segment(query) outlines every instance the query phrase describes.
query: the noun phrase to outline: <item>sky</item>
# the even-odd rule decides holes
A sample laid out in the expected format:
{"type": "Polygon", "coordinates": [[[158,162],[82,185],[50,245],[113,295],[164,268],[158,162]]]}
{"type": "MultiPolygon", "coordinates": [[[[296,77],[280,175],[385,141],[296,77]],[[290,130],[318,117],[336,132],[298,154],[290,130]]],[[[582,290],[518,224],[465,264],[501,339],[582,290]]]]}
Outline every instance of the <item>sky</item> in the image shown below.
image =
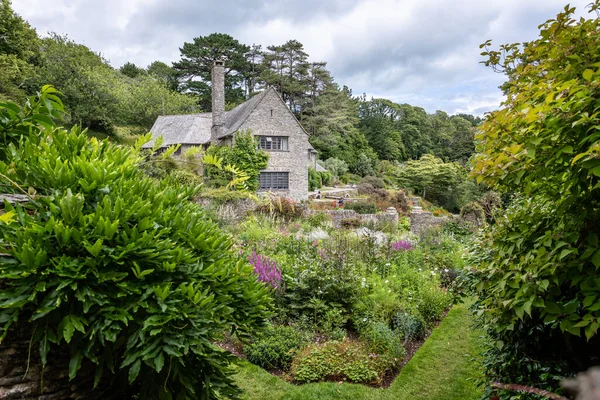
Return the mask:
{"type": "MultiPolygon", "coordinates": [[[[101,53],[116,68],[129,61],[144,67],[157,60],[169,63],[180,59],[179,47],[195,38],[216,32],[229,34],[244,44],[278,45],[294,38],[303,43],[311,61],[326,61],[336,81],[351,88],[355,94],[384,98],[425,108],[429,113],[440,109],[451,114],[466,113],[481,115],[500,106],[502,95],[498,87],[506,78],[481,64],[479,44],[491,38],[494,45],[534,40],[537,36],[539,25],[562,10],[568,0],[243,0],[52,0],[12,0],[13,8],[43,36],[50,32],[68,35],[73,40],[101,53]]],[[[586,15],[585,6],[592,0],[571,0],[570,4],[577,7],[579,15],[586,15]]]]}

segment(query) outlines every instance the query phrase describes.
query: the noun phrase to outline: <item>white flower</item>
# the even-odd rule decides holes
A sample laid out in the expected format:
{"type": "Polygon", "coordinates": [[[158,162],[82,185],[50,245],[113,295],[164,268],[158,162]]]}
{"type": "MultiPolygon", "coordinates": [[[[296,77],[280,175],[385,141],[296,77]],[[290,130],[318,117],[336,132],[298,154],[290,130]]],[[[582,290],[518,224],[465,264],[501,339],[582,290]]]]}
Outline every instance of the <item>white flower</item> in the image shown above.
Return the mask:
{"type": "Polygon", "coordinates": [[[389,283],[389,280],[386,280],[385,282],[386,284],[389,283]]]}
{"type": "Polygon", "coordinates": [[[363,317],[363,322],[366,322],[367,320],[366,316],[364,319],[363,317]]]}
{"type": "Polygon", "coordinates": [[[446,272],[449,272],[449,270],[450,269],[446,268],[445,267],[444,272],[448,273],[446,272]]]}
{"type": "Polygon", "coordinates": [[[418,271],[422,271],[422,268],[419,268],[418,271]]]}

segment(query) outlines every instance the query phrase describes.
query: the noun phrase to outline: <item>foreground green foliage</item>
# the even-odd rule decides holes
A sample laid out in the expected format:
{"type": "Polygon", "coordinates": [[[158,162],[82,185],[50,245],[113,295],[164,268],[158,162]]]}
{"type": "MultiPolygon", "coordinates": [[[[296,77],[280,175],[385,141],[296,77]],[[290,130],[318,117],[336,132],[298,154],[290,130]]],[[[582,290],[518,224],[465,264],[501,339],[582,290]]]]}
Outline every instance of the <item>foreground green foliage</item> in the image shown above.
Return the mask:
{"type": "Polygon", "coordinates": [[[0,225],[0,338],[11,341],[23,332],[31,343],[32,357],[40,357],[44,365],[51,363],[55,353],[70,352],[69,377],[73,379],[84,364],[95,364],[96,383],[128,397],[135,394],[142,398],[187,399],[233,396],[238,392],[230,377],[229,363],[234,356],[212,344],[228,330],[246,337],[263,323],[270,300],[246,261],[233,257],[230,237],[219,230],[192,200],[198,190],[169,181],[148,179],[138,167],[144,160],[140,152],[143,139],[133,147],[116,146],[106,141],[90,140],[77,126],[69,131],[53,126],[49,109],[60,110],[62,106],[53,88],[44,87],[39,99],[31,99],[27,108],[20,110],[13,104],[0,105],[0,131],[3,139],[21,137],[1,142],[7,149],[4,160],[0,162],[0,181],[6,190],[17,193],[26,188],[32,200],[24,206],[2,205],[6,213],[0,225]],[[31,121],[31,115],[46,115],[40,122],[31,121]]]}
{"type": "MultiPolygon", "coordinates": [[[[599,229],[600,225],[600,101],[600,19],[573,20],[574,8],[567,6],[561,14],[540,26],[540,38],[521,46],[504,44],[499,51],[486,50],[487,64],[506,73],[508,80],[503,86],[507,99],[500,110],[493,112],[481,127],[473,175],[499,191],[514,193],[513,201],[506,214],[478,245],[473,260],[474,270],[468,281],[470,291],[478,296],[476,309],[493,342],[487,354],[487,378],[510,383],[521,383],[552,390],[557,388],[559,379],[595,364],[600,353],[600,281],[597,276],[600,265],[599,229]]],[[[600,2],[593,2],[592,12],[598,12],[600,2]]],[[[507,398],[513,394],[502,394],[507,398]]]]}
{"type": "Polygon", "coordinates": [[[289,400],[294,399],[335,400],[340,399],[393,400],[475,400],[482,396],[473,379],[481,374],[479,355],[481,350],[480,332],[471,330],[471,315],[463,304],[454,307],[440,325],[403,369],[389,389],[376,389],[354,384],[333,382],[307,384],[299,386],[290,384],[249,363],[242,363],[235,378],[245,393],[243,398],[250,400],[260,399],[289,400]]]}

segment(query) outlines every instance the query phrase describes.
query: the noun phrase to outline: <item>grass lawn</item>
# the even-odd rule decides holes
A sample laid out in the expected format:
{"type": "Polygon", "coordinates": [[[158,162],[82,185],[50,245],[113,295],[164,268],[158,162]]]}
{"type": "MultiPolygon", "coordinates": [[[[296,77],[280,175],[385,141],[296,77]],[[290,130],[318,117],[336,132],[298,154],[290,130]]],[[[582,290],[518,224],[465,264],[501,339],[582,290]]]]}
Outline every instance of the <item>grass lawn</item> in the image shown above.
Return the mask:
{"type": "Polygon", "coordinates": [[[298,386],[289,383],[247,362],[241,362],[235,380],[245,393],[243,398],[248,400],[303,399],[348,399],[357,400],[362,399],[393,400],[477,400],[482,393],[470,379],[481,373],[478,357],[481,352],[480,332],[472,331],[470,314],[463,304],[455,306],[405,367],[389,389],[374,389],[361,385],[345,383],[317,383],[298,386]]]}

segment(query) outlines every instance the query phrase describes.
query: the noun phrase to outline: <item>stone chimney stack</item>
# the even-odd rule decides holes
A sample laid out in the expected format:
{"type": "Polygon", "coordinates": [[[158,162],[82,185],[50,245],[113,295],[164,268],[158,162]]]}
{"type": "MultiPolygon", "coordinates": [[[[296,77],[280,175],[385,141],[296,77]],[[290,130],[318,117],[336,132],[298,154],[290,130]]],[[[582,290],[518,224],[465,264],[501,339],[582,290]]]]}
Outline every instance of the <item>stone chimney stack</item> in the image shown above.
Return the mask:
{"type": "Polygon", "coordinates": [[[224,83],[225,76],[224,65],[223,61],[215,60],[213,64],[211,73],[212,89],[212,122],[211,139],[216,140],[223,131],[224,120],[225,92],[225,81],[224,83]]]}

